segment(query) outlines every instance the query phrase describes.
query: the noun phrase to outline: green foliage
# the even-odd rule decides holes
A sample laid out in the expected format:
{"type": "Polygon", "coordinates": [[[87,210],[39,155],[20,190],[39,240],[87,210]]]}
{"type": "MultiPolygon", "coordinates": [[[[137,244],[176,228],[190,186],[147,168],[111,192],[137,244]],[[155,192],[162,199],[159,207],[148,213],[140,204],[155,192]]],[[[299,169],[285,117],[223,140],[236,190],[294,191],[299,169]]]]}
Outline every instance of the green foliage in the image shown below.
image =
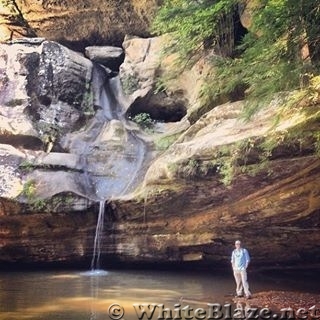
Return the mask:
{"type": "Polygon", "coordinates": [[[220,180],[225,186],[229,186],[231,183],[234,177],[235,171],[235,167],[233,162],[232,160],[234,159],[227,159],[226,161],[219,163],[221,164],[217,166],[217,171],[220,175],[220,180]]]}
{"type": "Polygon", "coordinates": [[[27,180],[23,187],[22,194],[23,195],[27,198],[27,199],[31,209],[35,211],[39,211],[45,209],[46,205],[46,201],[44,199],[38,198],[36,196],[36,185],[34,180],[27,180]]]}
{"type": "Polygon", "coordinates": [[[19,164],[19,168],[23,171],[25,172],[29,172],[33,170],[34,168],[34,163],[30,161],[26,160],[24,160],[19,164]]]}
{"type": "Polygon", "coordinates": [[[171,135],[167,136],[165,136],[160,138],[155,141],[155,145],[157,150],[162,151],[167,150],[178,138],[181,134],[179,133],[171,135]]]}
{"type": "Polygon", "coordinates": [[[199,176],[199,168],[201,164],[201,161],[197,159],[191,158],[189,160],[181,162],[182,163],[173,163],[169,165],[168,169],[177,176],[184,179],[191,179],[197,176],[199,176]]]}
{"type": "Polygon", "coordinates": [[[30,201],[34,199],[36,190],[35,181],[33,180],[28,180],[23,186],[22,194],[27,197],[28,201],[30,201]]]}
{"type": "Polygon", "coordinates": [[[173,78],[173,74],[171,75],[167,75],[167,77],[162,76],[158,76],[156,79],[155,87],[154,92],[154,94],[158,94],[158,93],[166,91],[167,87],[167,83],[173,78]]]}
{"type": "Polygon", "coordinates": [[[221,150],[220,154],[216,154],[217,160],[217,171],[220,175],[220,180],[223,184],[227,186],[231,184],[235,175],[237,174],[246,172],[246,168],[253,163],[259,160],[255,155],[254,149],[257,148],[257,143],[256,139],[252,138],[248,138],[232,144],[228,146],[224,146],[225,150],[221,150]]]}
{"type": "Polygon", "coordinates": [[[81,106],[81,112],[82,110],[84,116],[87,117],[92,117],[95,113],[94,106],[94,102],[93,91],[91,83],[88,80],[85,84],[85,86],[84,91],[80,91],[73,99],[73,106],[77,109],[79,109],[80,104],[81,106]]]}
{"type": "Polygon", "coordinates": [[[182,168],[183,175],[186,177],[192,177],[196,175],[197,174],[200,163],[197,159],[189,159],[187,163],[182,168]]]}
{"type": "Polygon", "coordinates": [[[168,43],[167,51],[174,52],[179,52],[180,58],[180,62],[189,63],[195,62],[202,51],[206,43],[213,43],[217,44],[217,39],[219,36],[217,32],[222,19],[229,13],[234,10],[235,0],[222,0],[214,2],[207,0],[201,1],[179,0],[165,0],[153,23],[153,31],[159,34],[170,33],[172,37],[170,43],[168,43]]]}
{"type": "Polygon", "coordinates": [[[46,201],[46,200],[38,198],[32,201],[31,206],[32,210],[37,211],[43,210],[45,209],[47,204],[46,201]]]}
{"type": "MultiPolygon", "coordinates": [[[[171,41],[166,49],[167,53],[178,53],[180,65],[191,65],[197,61],[201,55],[207,54],[209,49],[216,55],[212,55],[212,66],[215,71],[208,74],[202,93],[203,104],[210,104],[224,96],[230,97],[235,92],[239,91],[238,98],[244,95],[247,101],[244,117],[249,118],[269,102],[275,94],[302,87],[301,79],[307,75],[311,78],[319,73],[320,59],[320,2],[312,0],[298,1],[292,0],[260,0],[252,10],[252,21],[249,32],[245,35],[240,45],[232,50],[223,50],[222,46],[233,46],[235,43],[222,43],[221,38],[224,32],[222,22],[233,16],[238,5],[243,5],[243,1],[225,0],[210,1],[178,0],[165,0],[153,24],[153,29],[157,34],[170,33],[171,41]],[[302,57],[302,50],[307,48],[309,52],[309,57],[302,57]],[[228,56],[220,53],[229,52],[228,56]]],[[[283,94],[278,94],[279,99],[285,98],[283,94]]]]}
{"type": "Polygon", "coordinates": [[[133,117],[132,118],[130,117],[131,120],[135,122],[143,129],[152,129],[154,125],[154,121],[151,117],[149,113],[146,113],[142,112],[144,113],[139,113],[137,114],[133,117]]]}
{"type": "Polygon", "coordinates": [[[138,78],[136,74],[130,74],[123,76],[121,79],[122,88],[125,94],[128,95],[132,94],[134,92],[140,88],[139,82],[138,78]]]}
{"type": "Polygon", "coordinates": [[[242,174],[247,174],[251,176],[254,176],[263,170],[268,170],[268,160],[261,161],[257,155],[257,150],[261,149],[259,140],[248,138],[232,144],[228,145],[219,146],[211,155],[207,155],[207,159],[201,159],[191,158],[182,162],[171,163],[168,168],[174,176],[184,179],[202,179],[211,176],[215,176],[227,187],[231,184],[235,176],[242,174]]]}

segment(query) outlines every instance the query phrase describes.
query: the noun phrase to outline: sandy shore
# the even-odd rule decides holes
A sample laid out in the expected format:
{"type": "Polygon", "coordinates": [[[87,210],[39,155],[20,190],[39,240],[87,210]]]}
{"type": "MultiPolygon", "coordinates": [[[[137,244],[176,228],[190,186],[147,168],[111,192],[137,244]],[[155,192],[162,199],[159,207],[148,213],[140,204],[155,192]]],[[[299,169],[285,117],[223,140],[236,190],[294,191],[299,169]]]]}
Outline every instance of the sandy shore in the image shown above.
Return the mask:
{"type": "Polygon", "coordinates": [[[247,310],[249,308],[258,308],[259,311],[264,308],[271,311],[269,318],[268,318],[267,313],[260,318],[264,319],[272,319],[285,318],[284,313],[286,308],[287,314],[289,318],[306,319],[311,319],[320,320],[320,294],[305,293],[290,291],[267,291],[265,292],[260,292],[253,295],[251,299],[241,298],[234,298],[233,301],[239,309],[247,310]]]}

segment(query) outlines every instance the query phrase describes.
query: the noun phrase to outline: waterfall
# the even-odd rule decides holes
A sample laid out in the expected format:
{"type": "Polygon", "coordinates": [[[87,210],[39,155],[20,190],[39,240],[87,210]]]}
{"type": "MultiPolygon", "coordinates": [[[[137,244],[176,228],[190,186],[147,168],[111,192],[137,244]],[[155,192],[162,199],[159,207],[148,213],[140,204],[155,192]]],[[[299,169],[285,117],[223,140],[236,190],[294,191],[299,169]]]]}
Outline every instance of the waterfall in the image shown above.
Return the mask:
{"type": "Polygon", "coordinates": [[[102,200],[99,203],[99,210],[98,219],[97,223],[96,228],[94,243],[94,248],[93,255],[91,263],[91,270],[100,270],[100,260],[101,248],[101,244],[103,233],[104,218],[105,208],[105,202],[106,201],[102,200]]]}
{"type": "Polygon", "coordinates": [[[137,182],[137,178],[145,164],[147,151],[146,144],[136,133],[137,127],[132,126],[124,116],[122,105],[118,97],[120,90],[118,77],[112,79],[108,79],[103,69],[99,66],[95,66],[92,81],[94,105],[97,109],[94,119],[89,125],[90,131],[85,132],[78,138],[78,145],[84,145],[82,154],[86,161],[86,170],[90,177],[90,185],[94,191],[94,196],[99,202],[99,212],[94,241],[94,247],[91,265],[91,274],[95,275],[104,271],[100,269],[100,257],[102,249],[102,242],[105,208],[105,202],[109,200],[122,196],[133,190],[137,182]]]}

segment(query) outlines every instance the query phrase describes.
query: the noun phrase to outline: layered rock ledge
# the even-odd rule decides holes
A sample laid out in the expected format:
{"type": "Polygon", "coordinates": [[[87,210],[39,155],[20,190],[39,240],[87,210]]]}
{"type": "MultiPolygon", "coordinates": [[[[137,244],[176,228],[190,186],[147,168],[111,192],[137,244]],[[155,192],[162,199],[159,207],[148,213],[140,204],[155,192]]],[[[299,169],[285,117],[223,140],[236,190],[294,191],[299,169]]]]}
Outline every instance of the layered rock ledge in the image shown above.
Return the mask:
{"type": "MultiPolygon", "coordinates": [[[[320,203],[319,114],[319,99],[315,95],[298,102],[292,109],[279,113],[279,100],[274,101],[249,122],[241,119],[243,101],[220,105],[189,123],[188,117],[194,105],[189,97],[184,100],[187,112],[181,121],[156,124],[154,133],[142,133],[136,128],[136,133],[147,136],[155,157],[145,174],[139,176],[139,187],[133,192],[122,197],[108,198],[106,202],[106,219],[102,250],[105,263],[193,263],[200,265],[229,266],[229,258],[235,238],[240,238],[250,251],[253,264],[272,267],[287,265],[315,265],[320,262],[320,203]]],[[[86,182],[87,172],[106,176],[122,173],[103,166],[108,156],[114,156],[126,146],[127,137],[120,122],[113,119],[106,125],[88,121],[88,110],[93,118],[101,113],[101,106],[96,105],[96,110],[91,108],[97,102],[91,95],[93,89],[88,83],[94,73],[92,64],[89,60],[55,43],[41,41],[37,44],[27,44],[26,51],[21,51],[21,44],[14,44],[18,49],[13,59],[8,53],[7,43],[2,49],[1,81],[5,82],[0,97],[2,118],[0,167],[2,175],[0,216],[1,234],[0,263],[14,262],[45,263],[84,261],[92,256],[93,239],[98,209],[97,202],[86,182]],[[43,150],[44,137],[38,123],[49,124],[52,119],[55,125],[55,145],[59,144],[59,150],[43,150]],[[101,128],[89,145],[93,148],[86,154],[89,164],[83,162],[83,143],[97,128],[101,128]],[[64,86],[66,67],[70,67],[76,78],[69,81],[74,86],[64,86]],[[112,150],[105,146],[112,139],[112,150]],[[38,198],[32,199],[32,189],[38,198]],[[23,130],[18,123],[25,123],[23,130]],[[34,184],[26,183],[31,178],[34,184]]],[[[148,91],[152,90],[154,84],[148,82],[148,91]]],[[[152,62],[152,52],[146,63],[152,62]]],[[[156,70],[149,70],[153,78],[156,70]]],[[[127,45],[134,46],[131,39],[127,45]]]]}
{"type": "Polygon", "coordinates": [[[133,34],[141,36],[147,36],[150,22],[153,17],[158,4],[158,0],[147,0],[139,1],[135,0],[109,1],[98,0],[92,1],[80,0],[54,1],[48,0],[38,1],[34,0],[30,1],[11,1],[3,0],[0,12],[1,21],[0,32],[0,41],[27,36],[36,37],[45,37],[46,39],[58,41],[79,50],[83,50],[86,45],[101,45],[105,44],[121,45],[125,34],[133,34]]]}

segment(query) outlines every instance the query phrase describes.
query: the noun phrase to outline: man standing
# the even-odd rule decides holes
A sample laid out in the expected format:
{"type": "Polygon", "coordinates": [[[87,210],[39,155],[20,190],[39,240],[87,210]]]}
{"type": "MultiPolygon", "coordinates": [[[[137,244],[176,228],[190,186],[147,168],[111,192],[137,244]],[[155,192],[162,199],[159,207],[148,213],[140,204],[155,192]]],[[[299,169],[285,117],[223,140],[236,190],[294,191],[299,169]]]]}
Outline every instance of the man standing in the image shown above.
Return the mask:
{"type": "Polygon", "coordinates": [[[231,262],[236,283],[236,291],[237,297],[242,297],[243,295],[243,290],[245,295],[249,300],[251,298],[251,294],[249,290],[249,285],[247,279],[247,274],[246,270],[248,266],[250,261],[250,257],[248,251],[244,248],[241,247],[241,243],[238,239],[236,242],[235,240],[235,248],[232,253],[231,258],[231,262]]]}

